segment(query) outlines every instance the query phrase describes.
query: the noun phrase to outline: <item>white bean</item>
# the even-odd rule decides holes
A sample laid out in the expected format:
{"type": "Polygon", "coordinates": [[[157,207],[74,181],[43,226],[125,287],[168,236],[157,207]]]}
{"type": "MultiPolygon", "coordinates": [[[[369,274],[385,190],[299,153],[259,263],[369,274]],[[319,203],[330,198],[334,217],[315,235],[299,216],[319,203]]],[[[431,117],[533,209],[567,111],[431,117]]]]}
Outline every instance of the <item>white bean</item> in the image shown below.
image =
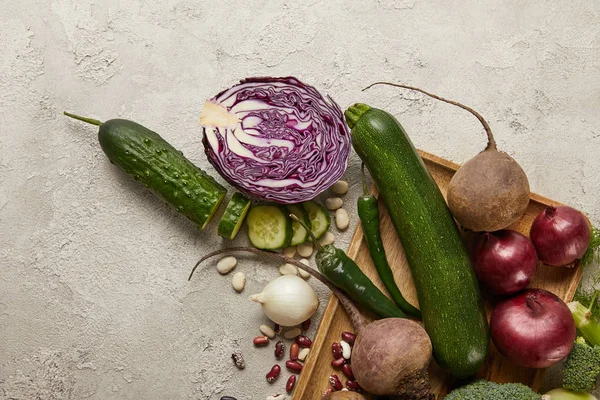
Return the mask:
{"type": "Polygon", "coordinates": [[[338,197],[333,197],[335,198],[327,198],[325,201],[326,208],[333,211],[338,209],[342,207],[343,203],[342,199],[338,197]]]}
{"type": "Polygon", "coordinates": [[[260,332],[271,339],[272,339],[275,337],[275,333],[273,329],[269,326],[264,324],[259,327],[260,332]]]}
{"type": "Polygon", "coordinates": [[[294,246],[290,247],[288,247],[283,250],[283,252],[284,256],[292,258],[295,256],[296,252],[296,247],[294,246]]]}
{"type": "Polygon", "coordinates": [[[349,360],[351,357],[351,349],[350,345],[346,342],[342,340],[341,342],[340,340],[340,344],[342,348],[342,355],[344,359],[349,360]]]}
{"type": "Polygon", "coordinates": [[[298,359],[301,361],[305,361],[305,360],[308,355],[310,351],[310,349],[308,348],[304,348],[299,352],[298,357],[298,359]]]}
{"type": "Polygon", "coordinates": [[[297,246],[297,250],[299,255],[302,257],[307,258],[311,256],[313,252],[313,247],[312,242],[305,242],[297,246]]]}
{"type": "Polygon", "coordinates": [[[286,263],[279,267],[279,271],[281,275],[297,275],[298,273],[298,268],[292,264],[286,263]]]}
{"type": "Polygon", "coordinates": [[[335,240],[335,238],[334,234],[328,231],[324,234],[324,236],[319,239],[319,244],[323,246],[333,244],[335,240]]]}
{"type": "Polygon", "coordinates": [[[331,191],[336,194],[341,195],[343,195],[347,193],[349,184],[345,181],[341,180],[331,186],[331,191]]]}
{"type": "Polygon", "coordinates": [[[343,230],[347,229],[349,225],[349,216],[346,210],[341,208],[335,212],[335,215],[336,225],[338,229],[343,230]]]}
{"type": "Polygon", "coordinates": [[[245,286],[246,281],[246,277],[244,272],[238,272],[233,276],[232,281],[232,285],[233,287],[238,293],[243,291],[245,286]]]}
{"type": "Polygon", "coordinates": [[[283,335],[286,339],[292,339],[296,337],[302,333],[301,329],[299,328],[293,328],[293,329],[285,331],[283,335]]]}
{"type": "MultiPolygon", "coordinates": [[[[298,268],[299,275],[304,279],[306,280],[310,278],[311,276],[311,274],[307,272],[302,269],[298,268]]],[[[310,266],[310,263],[308,259],[303,258],[299,260],[301,263],[307,266],[310,266]]]]}
{"type": "Polygon", "coordinates": [[[236,266],[237,264],[237,259],[232,256],[228,256],[223,258],[217,263],[217,271],[221,274],[225,275],[232,271],[236,266]]]}

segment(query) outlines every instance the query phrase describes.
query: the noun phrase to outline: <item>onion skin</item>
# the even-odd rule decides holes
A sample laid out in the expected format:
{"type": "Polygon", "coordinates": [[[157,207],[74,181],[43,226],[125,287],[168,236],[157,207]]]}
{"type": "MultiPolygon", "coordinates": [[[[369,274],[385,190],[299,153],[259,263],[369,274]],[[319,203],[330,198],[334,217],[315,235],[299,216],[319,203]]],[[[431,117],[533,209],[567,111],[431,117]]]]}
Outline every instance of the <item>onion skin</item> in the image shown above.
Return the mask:
{"type": "Polygon", "coordinates": [[[513,230],[502,230],[494,232],[482,234],[475,249],[473,258],[476,275],[482,284],[495,294],[506,295],[515,293],[523,289],[529,284],[537,269],[538,260],[534,246],[527,237],[513,230]]]}
{"type": "Polygon", "coordinates": [[[582,257],[589,245],[591,236],[591,231],[589,222],[585,216],[580,212],[568,206],[560,206],[558,207],[548,207],[536,217],[531,227],[530,236],[539,258],[543,263],[553,266],[569,266],[582,257]]]}
{"type": "Polygon", "coordinates": [[[542,289],[529,289],[498,304],[491,315],[490,324],[490,331],[492,339],[499,352],[515,364],[523,367],[534,368],[545,368],[555,364],[567,357],[573,347],[576,336],[575,324],[569,309],[565,303],[555,295],[542,289]]]}

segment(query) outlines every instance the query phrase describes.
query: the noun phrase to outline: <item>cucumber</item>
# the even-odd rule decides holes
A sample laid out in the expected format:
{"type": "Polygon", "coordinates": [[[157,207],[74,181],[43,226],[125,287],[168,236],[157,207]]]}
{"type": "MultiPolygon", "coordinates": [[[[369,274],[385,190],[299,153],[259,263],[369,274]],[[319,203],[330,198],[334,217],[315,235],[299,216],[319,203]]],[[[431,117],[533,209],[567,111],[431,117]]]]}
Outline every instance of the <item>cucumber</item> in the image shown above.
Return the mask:
{"type": "Polygon", "coordinates": [[[459,378],[463,378],[474,375],[487,357],[489,346],[489,330],[477,282],[470,259],[456,224],[437,185],[429,173],[404,129],[392,115],[364,104],[355,104],[344,113],[351,130],[354,149],[366,165],[379,189],[380,195],[389,212],[396,231],[402,243],[415,283],[425,328],[431,339],[435,358],[440,365],[459,378]]]}
{"type": "Polygon", "coordinates": [[[285,207],[277,205],[259,205],[251,207],[246,219],[248,227],[248,236],[250,241],[253,246],[260,249],[271,250],[279,249],[290,245],[293,233],[292,228],[292,222],[285,207]]]}
{"type": "Polygon", "coordinates": [[[228,203],[218,226],[218,234],[225,238],[233,240],[237,235],[245,219],[247,213],[250,207],[250,200],[246,199],[241,193],[236,192],[232,196],[228,203]]]}
{"type": "MultiPolygon", "coordinates": [[[[309,239],[309,235],[307,230],[297,221],[292,221],[292,226],[293,234],[290,246],[296,246],[303,243],[309,239]]],[[[311,228],[311,223],[307,213],[301,205],[293,204],[295,205],[287,205],[286,207],[289,213],[293,214],[302,221],[304,222],[307,227],[311,228]]]]}
{"type": "Polygon", "coordinates": [[[180,213],[198,225],[200,229],[205,228],[212,218],[226,194],[226,189],[218,183],[211,177],[193,164],[159,135],[139,124],[132,121],[120,119],[114,119],[104,122],[71,114],[64,112],[68,116],[95,125],[99,126],[98,139],[103,150],[109,160],[135,179],[142,183],[164,201],[172,206],[180,213]]]}
{"type": "Polygon", "coordinates": [[[331,220],[330,216],[326,208],[320,204],[314,201],[308,201],[301,204],[308,215],[311,225],[311,231],[316,238],[318,239],[323,236],[330,226],[331,220]]]}

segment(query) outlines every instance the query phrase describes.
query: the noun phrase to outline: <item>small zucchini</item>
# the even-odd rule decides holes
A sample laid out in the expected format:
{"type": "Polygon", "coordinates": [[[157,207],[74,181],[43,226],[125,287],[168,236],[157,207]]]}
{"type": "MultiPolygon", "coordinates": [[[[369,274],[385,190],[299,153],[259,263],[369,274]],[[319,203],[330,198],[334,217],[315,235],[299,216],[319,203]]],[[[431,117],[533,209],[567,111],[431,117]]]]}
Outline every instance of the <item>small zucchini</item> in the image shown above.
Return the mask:
{"type": "Polygon", "coordinates": [[[250,207],[250,200],[246,199],[241,193],[237,192],[232,195],[232,196],[228,203],[218,226],[218,234],[225,238],[233,240],[237,235],[245,219],[247,213],[250,207]]]}
{"type": "Polygon", "coordinates": [[[472,264],[456,224],[437,185],[429,173],[406,132],[397,120],[387,112],[361,104],[355,104],[344,113],[351,130],[353,147],[368,169],[379,190],[381,198],[386,206],[407,258],[415,283],[424,326],[432,341],[434,356],[438,363],[457,377],[464,378],[475,374],[487,357],[490,338],[487,321],[472,264]]]}
{"type": "Polygon", "coordinates": [[[320,204],[314,201],[308,201],[301,203],[304,209],[308,215],[310,222],[311,231],[316,238],[317,239],[321,238],[329,228],[331,222],[331,218],[326,208],[320,204]]]}
{"type": "Polygon", "coordinates": [[[226,189],[206,173],[194,165],[177,150],[156,133],[135,122],[122,119],[114,119],[104,122],[79,116],[65,112],[64,114],[72,118],[95,125],[99,126],[98,140],[104,152],[110,161],[147,187],[160,198],[196,224],[203,230],[212,218],[226,194],[226,189]]]}
{"type": "MultiPolygon", "coordinates": [[[[309,239],[309,233],[300,223],[296,221],[292,221],[293,236],[291,241],[290,246],[296,246],[303,243],[309,239]]],[[[298,204],[291,205],[287,205],[286,207],[289,212],[294,215],[299,219],[304,222],[305,225],[310,228],[311,224],[310,220],[307,214],[302,206],[298,204]]]]}

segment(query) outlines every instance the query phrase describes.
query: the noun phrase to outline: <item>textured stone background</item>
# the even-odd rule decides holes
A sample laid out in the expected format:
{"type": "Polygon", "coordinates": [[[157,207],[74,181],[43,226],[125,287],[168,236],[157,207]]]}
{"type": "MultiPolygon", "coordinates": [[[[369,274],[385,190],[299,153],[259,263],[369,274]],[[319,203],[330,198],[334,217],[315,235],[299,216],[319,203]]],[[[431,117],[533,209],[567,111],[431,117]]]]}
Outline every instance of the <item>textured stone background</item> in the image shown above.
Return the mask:
{"type": "MultiPolygon", "coordinates": [[[[270,388],[263,379],[272,362],[271,350],[254,351],[249,341],[264,320],[261,310],[246,298],[277,275],[276,271],[249,259],[238,266],[249,275],[244,296],[233,294],[228,279],[211,270],[200,272],[190,284],[185,279],[197,257],[222,245],[213,225],[202,233],[108,163],[96,141],[96,129],[61,116],[65,109],[102,119],[120,117],[133,119],[157,131],[199,165],[209,169],[201,149],[198,117],[204,100],[243,77],[255,75],[294,75],[332,95],[343,108],[360,100],[397,114],[419,148],[462,163],[483,148],[486,140],[476,119],[460,110],[413,93],[381,87],[364,94],[359,90],[374,80],[386,79],[413,84],[472,105],[488,118],[501,148],[517,158],[529,175],[533,191],[585,210],[595,224],[600,225],[600,178],[600,3],[595,1],[513,1],[317,0],[300,4],[287,1],[152,1],[0,0],[0,399],[216,399],[227,393],[242,399],[261,399],[284,388],[285,378],[270,388]],[[244,372],[234,371],[229,358],[230,350],[240,346],[250,365],[244,372]]],[[[357,185],[359,161],[353,156],[346,178],[357,185]]],[[[346,200],[352,213],[359,186],[354,185],[346,200]]],[[[352,229],[338,236],[338,244],[347,245],[352,229]]],[[[326,293],[319,287],[324,305],[326,293]]]]}

